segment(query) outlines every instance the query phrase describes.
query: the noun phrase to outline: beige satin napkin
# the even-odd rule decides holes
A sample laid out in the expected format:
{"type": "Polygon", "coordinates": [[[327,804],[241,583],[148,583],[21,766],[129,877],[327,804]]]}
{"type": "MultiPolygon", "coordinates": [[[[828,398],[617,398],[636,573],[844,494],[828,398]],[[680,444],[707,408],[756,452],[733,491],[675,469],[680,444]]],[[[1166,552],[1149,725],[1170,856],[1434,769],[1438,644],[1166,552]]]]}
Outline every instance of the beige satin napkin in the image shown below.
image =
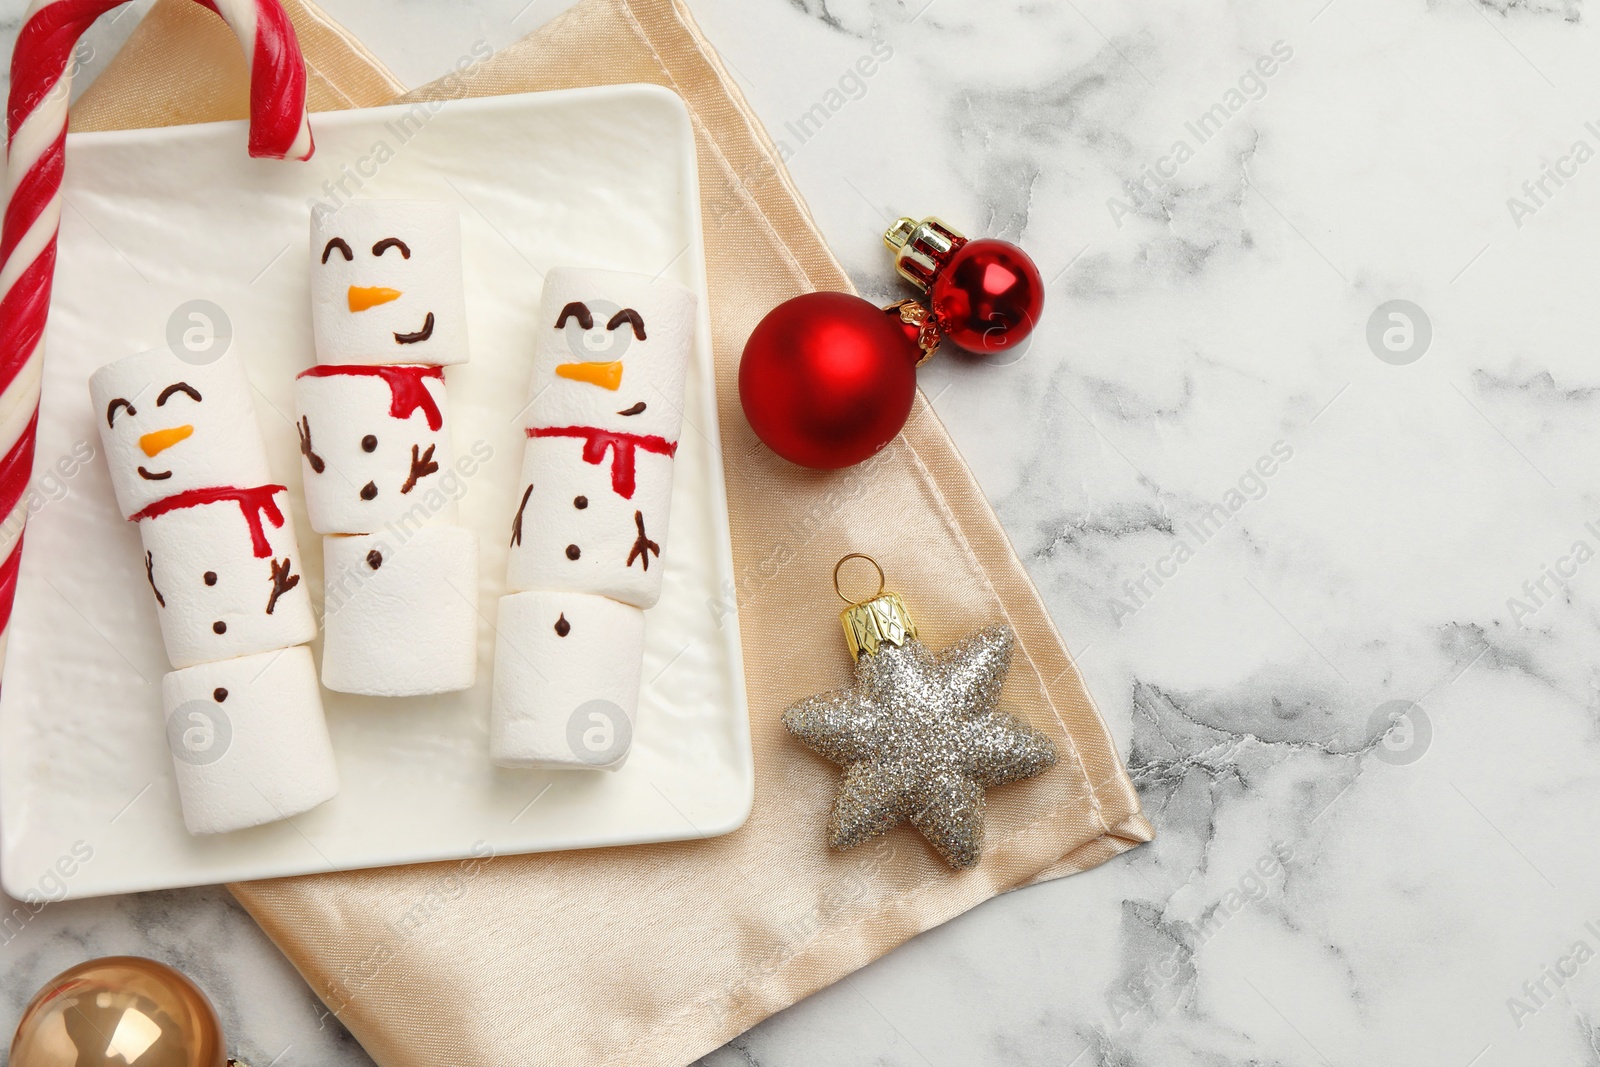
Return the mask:
{"type": "MultiPolygon", "coordinates": [[[[906,430],[883,455],[854,470],[824,475],[787,465],[758,444],[739,410],[735,377],[744,339],[766,310],[801,291],[851,289],[759,123],[683,6],[670,0],[586,0],[529,37],[466,72],[417,91],[407,99],[500,94],[619,82],[658,82],[679,92],[692,111],[698,143],[721,420],[738,585],[737,610],[724,620],[743,635],[757,779],[753,813],[742,830],[710,840],[374,870],[236,885],[234,893],[366,1048],[385,1067],[449,1067],[497,1063],[675,1065],[688,1063],[773,1013],[848,974],[908,939],[1010,888],[1085,870],[1153,836],[1095,706],[1005,535],[936,417],[920,397],[906,430]],[[1008,621],[1019,640],[1005,695],[1007,706],[1053,736],[1063,758],[1046,775],[990,793],[987,857],[975,871],[953,874],[908,827],[850,853],[830,853],[822,834],[839,772],[783,733],[777,716],[794,699],[846,683],[850,670],[830,580],[832,564],[846,551],[867,551],[882,561],[933,648],[991,621],[1008,621]]],[[[162,0],[73,111],[74,129],[107,129],[245,116],[245,70],[222,23],[188,0],[162,0]]],[[[386,103],[401,87],[358,43],[304,0],[286,0],[313,69],[312,104],[319,110],[386,103]]]]}

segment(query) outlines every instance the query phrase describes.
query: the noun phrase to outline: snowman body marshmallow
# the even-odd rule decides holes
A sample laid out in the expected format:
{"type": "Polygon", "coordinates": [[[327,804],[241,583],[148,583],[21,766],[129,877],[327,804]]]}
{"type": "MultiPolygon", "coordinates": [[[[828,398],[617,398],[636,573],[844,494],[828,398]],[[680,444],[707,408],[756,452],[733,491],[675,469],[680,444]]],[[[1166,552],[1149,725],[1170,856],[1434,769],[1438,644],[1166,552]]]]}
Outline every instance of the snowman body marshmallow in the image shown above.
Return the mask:
{"type": "Polygon", "coordinates": [[[674,467],[682,421],[687,364],[698,303],[692,291],[645,275],[558,267],[546,275],[524,428],[527,438],[516,512],[512,521],[506,586],[514,593],[500,602],[491,717],[491,756],[497,764],[520,767],[617,769],[625,761],[636,715],[644,629],[642,612],[660,599],[674,467]]]}
{"type": "Polygon", "coordinates": [[[333,797],[340,789],[310,656],[288,656],[267,684],[255,659],[272,659],[315,636],[316,624],[300,565],[285,487],[274,483],[258,427],[248,379],[237,355],[226,354],[203,364],[187,363],[166,349],[133,355],[104,366],[90,378],[90,391],[121,514],[140,528],[143,569],[173,671],[162,689],[185,823],[192,834],[226,832],[299,814],[333,797]],[[251,729],[232,731],[228,701],[231,693],[236,714],[248,702],[251,729]],[[199,677],[228,684],[200,684],[199,677]]]}
{"type": "Polygon", "coordinates": [[[311,293],[317,364],[297,376],[295,392],[307,510],[312,527],[325,535],[323,683],[336,691],[378,696],[413,696],[470,689],[476,674],[477,543],[473,532],[454,525],[460,483],[453,470],[443,366],[468,360],[459,217],[447,205],[429,202],[372,200],[349,202],[336,211],[314,211],[311,221],[311,293]]]}

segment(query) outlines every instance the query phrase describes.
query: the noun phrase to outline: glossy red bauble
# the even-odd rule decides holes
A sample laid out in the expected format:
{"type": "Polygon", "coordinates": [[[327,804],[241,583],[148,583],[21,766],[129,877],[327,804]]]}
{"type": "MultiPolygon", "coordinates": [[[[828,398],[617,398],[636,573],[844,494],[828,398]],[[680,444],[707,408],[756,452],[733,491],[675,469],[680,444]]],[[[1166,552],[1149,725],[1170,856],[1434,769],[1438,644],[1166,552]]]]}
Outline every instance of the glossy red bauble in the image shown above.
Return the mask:
{"type": "Polygon", "coordinates": [[[1044,283],[1032,259],[1018,246],[998,239],[975,239],[959,244],[933,278],[928,295],[937,323],[948,341],[974,353],[993,354],[1015,346],[1028,337],[1043,311],[1044,283]]]}
{"type": "Polygon", "coordinates": [[[899,432],[907,420],[916,390],[915,366],[922,353],[903,329],[899,318],[856,296],[820,291],[796,297],[778,306],[760,322],[746,344],[739,370],[739,391],[745,414],[758,437],[783,459],[815,469],[837,469],[858,463],[884,448],[899,432]]]}

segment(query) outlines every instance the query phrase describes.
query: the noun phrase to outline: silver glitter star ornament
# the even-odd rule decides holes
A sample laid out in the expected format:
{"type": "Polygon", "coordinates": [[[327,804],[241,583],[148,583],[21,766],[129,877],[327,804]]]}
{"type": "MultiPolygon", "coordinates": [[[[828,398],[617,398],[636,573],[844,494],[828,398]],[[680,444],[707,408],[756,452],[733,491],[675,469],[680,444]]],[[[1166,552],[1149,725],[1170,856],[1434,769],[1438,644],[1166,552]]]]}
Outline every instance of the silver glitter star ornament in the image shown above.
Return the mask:
{"type": "MultiPolygon", "coordinates": [[[[998,707],[1014,644],[1013,632],[1002,624],[985,628],[936,653],[924,647],[902,599],[884,589],[881,567],[878,593],[865,601],[851,601],[840,617],[855,664],[856,682],[847,688],[798,701],[783,714],[783,726],[807,747],[846,769],[827,827],[832,847],[844,850],[882,834],[908,819],[952,868],[969,869],[981,861],[986,789],[1035,776],[1054,765],[1057,755],[1050,739],[998,707]]],[[[833,574],[837,591],[839,567],[850,558],[871,558],[853,553],[841,559],[833,574]]]]}

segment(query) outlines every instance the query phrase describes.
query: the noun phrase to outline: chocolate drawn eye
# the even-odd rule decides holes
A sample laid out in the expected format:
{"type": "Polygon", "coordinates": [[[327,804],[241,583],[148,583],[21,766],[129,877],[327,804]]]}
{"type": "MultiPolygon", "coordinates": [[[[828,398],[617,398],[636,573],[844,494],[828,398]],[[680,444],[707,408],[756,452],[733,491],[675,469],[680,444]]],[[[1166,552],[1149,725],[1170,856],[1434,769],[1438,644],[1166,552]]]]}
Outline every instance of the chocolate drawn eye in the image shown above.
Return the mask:
{"type": "Polygon", "coordinates": [[[594,322],[592,314],[583,302],[569,302],[561,311],[555,324],[555,329],[562,329],[569,318],[575,317],[583,329],[588,330],[593,328],[594,322]]]}
{"type": "Polygon", "coordinates": [[[114,425],[114,417],[119,409],[125,409],[129,416],[137,416],[136,408],[128,400],[119,397],[114,399],[108,404],[106,417],[109,426],[114,425]]]}
{"type": "Polygon", "coordinates": [[[629,308],[624,308],[611,317],[606,326],[608,331],[614,331],[625,322],[631,324],[635,338],[641,341],[646,340],[646,334],[642,317],[636,310],[629,308]]]}
{"type": "Polygon", "coordinates": [[[390,237],[381,240],[372,247],[372,254],[376,257],[381,257],[389,248],[397,248],[401,253],[403,258],[408,260],[411,254],[408,246],[400,238],[390,237]]]}
{"type": "Polygon", "coordinates": [[[159,395],[157,401],[157,407],[164,406],[167,400],[175,394],[180,392],[186,394],[195,402],[201,402],[201,395],[195,388],[184,382],[177,382],[165,388],[159,395]]]}
{"type": "Polygon", "coordinates": [[[320,258],[323,264],[327,263],[333,250],[338,249],[347,261],[353,261],[353,253],[348,243],[341,238],[335,237],[328,241],[320,258]]]}

